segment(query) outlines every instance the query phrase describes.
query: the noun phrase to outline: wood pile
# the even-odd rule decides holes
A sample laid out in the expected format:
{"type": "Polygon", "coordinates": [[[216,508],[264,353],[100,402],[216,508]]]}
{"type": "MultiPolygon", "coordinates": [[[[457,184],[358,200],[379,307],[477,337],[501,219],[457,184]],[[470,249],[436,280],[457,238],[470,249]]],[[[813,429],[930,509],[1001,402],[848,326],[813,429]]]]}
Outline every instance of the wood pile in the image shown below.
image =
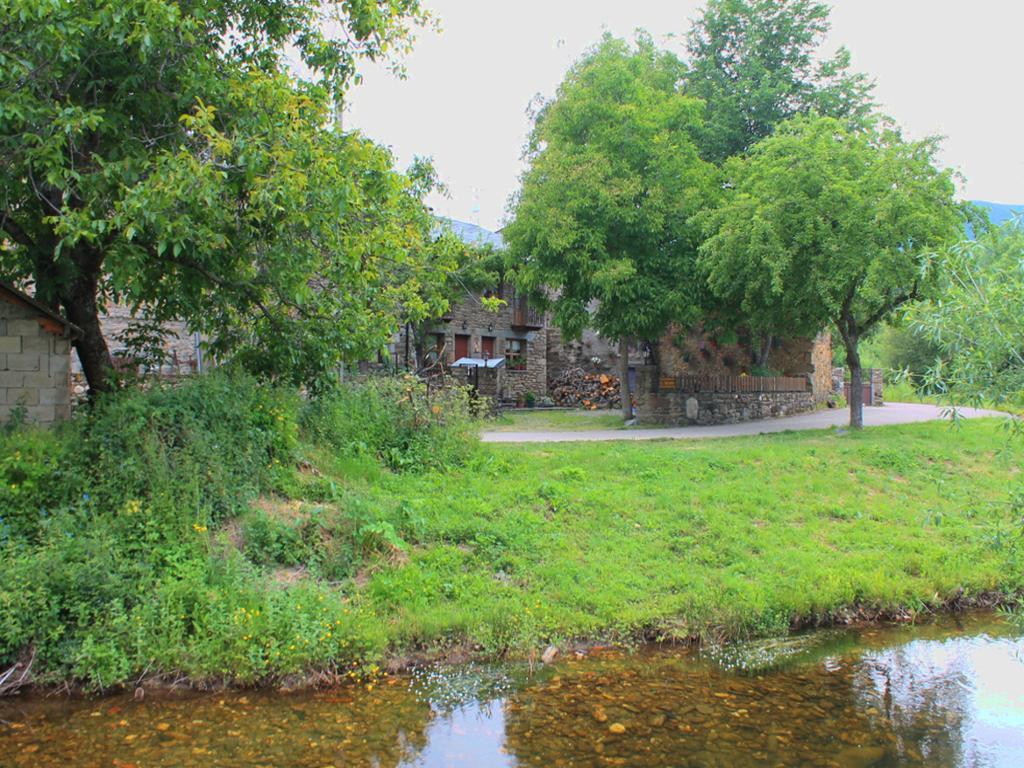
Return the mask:
{"type": "Polygon", "coordinates": [[[582,408],[590,410],[619,408],[621,403],[619,377],[607,374],[590,374],[578,367],[571,367],[552,380],[549,393],[556,406],[582,408]]]}

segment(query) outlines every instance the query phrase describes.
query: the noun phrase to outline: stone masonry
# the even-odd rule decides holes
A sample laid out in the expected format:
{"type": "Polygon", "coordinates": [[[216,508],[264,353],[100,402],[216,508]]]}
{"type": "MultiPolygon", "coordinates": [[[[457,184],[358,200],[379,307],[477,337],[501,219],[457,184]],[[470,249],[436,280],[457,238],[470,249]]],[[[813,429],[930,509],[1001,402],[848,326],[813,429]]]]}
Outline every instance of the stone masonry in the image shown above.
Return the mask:
{"type": "Polygon", "coordinates": [[[817,405],[812,391],[772,392],[687,392],[662,388],[656,366],[646,366],[638,369],[638,383],[636,397],[638,418],[641,423],[668,426],[726,424],[789,415],[812,410],[817,405]]]}
{"type": "MultiPolygon", "coordinates": [[[[498,296],[506,302],[497,312],[485,308],[477,294],[471,294],[453,304],[445,317],[430,329],[431,341],[427,363],[440,357],[449,364],[460,357],[489,358],[506,357],[506,363],[497,382],[499,399],[513,401],[531,392],[540,399],[547,391],[547,367],[548,333],[544,316],[524,317],[522,312],[517,312],[518,302],[510,285],[500,287],[498,296]]],[[[404,327],[395,340],[395,360],[400,367],[405,367],[406,332],[404,327]]]]}

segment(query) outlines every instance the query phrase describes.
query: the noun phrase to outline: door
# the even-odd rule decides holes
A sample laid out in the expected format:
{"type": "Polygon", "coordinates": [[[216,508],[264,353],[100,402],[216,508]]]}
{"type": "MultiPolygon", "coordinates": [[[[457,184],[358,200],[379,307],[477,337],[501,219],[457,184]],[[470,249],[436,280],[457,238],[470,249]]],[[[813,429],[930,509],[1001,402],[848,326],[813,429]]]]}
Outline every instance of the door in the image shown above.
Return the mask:
{"type": "Polygon", "coordinates": [[[484,359],[494,359],[495,341],[495,337],[491,336],[481,336],[481,354],[484,359]]]}
{"type": "Polygon", "coordinates": [[[458,334],[455,337],[455,349],[454,354],[455,360],[466,357],[469,357],[469,350],[470,336],[458,334]]]}

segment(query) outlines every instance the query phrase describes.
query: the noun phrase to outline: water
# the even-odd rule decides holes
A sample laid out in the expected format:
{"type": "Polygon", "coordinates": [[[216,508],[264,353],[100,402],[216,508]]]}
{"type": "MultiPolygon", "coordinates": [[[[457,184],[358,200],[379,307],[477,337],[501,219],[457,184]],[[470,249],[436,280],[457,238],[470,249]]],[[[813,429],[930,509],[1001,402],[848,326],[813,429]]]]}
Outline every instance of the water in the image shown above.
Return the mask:
{"type": "Polygon", "coordinates": [[[533,673],[524,665],[433,668],[379,682],[372,690],[356,687],[296,695],[253,693],[149,695],[140,703],[123,696],[93,700],[38,699],[0,702],[0,766],[308,766],[312,768],[362,766],[828,766],[1024,766],[1024,637],[990,616],[972,616],[923,626],[811,633],[794,638],[702,651],[651,647],[632,654],[606,650],[584,659],[569,659],[533,673]]]}

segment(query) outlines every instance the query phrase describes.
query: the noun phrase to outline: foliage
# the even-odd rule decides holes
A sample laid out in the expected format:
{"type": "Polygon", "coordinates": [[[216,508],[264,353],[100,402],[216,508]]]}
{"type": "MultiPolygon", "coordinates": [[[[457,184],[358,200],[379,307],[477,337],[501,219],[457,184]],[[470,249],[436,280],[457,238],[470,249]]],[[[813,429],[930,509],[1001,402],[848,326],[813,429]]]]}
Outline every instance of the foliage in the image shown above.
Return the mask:
{"type": "MultiPolygon", "coordinates": [[[[175,385],[113,393],[53,431],[23,427],[0,434],[0,668],[27,652],[36,653],[34,671],[44,680],[76,679],[98,689],[133,679],[145,671],[252,681],[355,662],[382,649],[381,629],[368,626],[353,635],[357,611],[349,596],[325,584],[350,577],[368,560],[397,557],[422,530],[415,508],[344,487],[348,480],[334,480],[300,469],[309,466],[303,455],[338,451],[332,446],[312,447],[300,430],[301,401],[295,390],[262,384],[245,374],[224,370],[175,385]],[[306,493],[319,501],[295,506],[295,514],[281,515],[274,499],[284,492],[306,493]],[[314,577],[283,588],[273,580],[279,567],[294,567],[314,577]]],[[[435,425],[416,434],[415,444],[387,443],[388,455],[440,464],[470,455],[472,442],[458,450],[465,399],[453,395],[432,401],[443,410],[427,410],[435,425]]],[[[379,437],[416,432],[397,401],[372,423],[379,437]]],[[[361,404],[380,405],[385,393],[409,397],[408,386],[378,382],[361,404]]],[[[333,415],[329,435],[340,436],[343,398],[308,407],[333,415]]]]}
{"type": "MultiPolygon", "coordinates": [[[[962,215],[955,201],[951,173],[935,168],[936,141],[908,142],[892,126],[850,127],[830,117],[796,118],[780,126],[774,135],[757,144],[747,157],[730,160],[725,169],[732,188],[719,208],[702,217],[708,237],[701,247],[701,260],[714,294],[742,311],[759,331],[782,335],[809,335],[830,323],[842,338],[853,377],[860,378],[859,342],[902,306],[930,296],[940,283],[936,252],[960,237],[962,215]]],[[[851,405],[851,425],[861,425],[860,390],[855,385],[851,405]]]]}
{"type": "Polygon", "coordinates": [[[915,388],[926,390],[925,375],[944,357],[941,346],[913,327],[905,323],[886,325],[878,335],[876,344],[879,360],[879,366],[887,370],[890,380],[897,377],[908,380],[915,388]]]}
{"type": "Polygon", "coordinates": [[[864,75],[849,72],[850,55],[843,47],[831,58],[822,60],[817,51],[830,27],[828,5],[814,0],[711,0],[687,36],[690,69],[686,77],[687,92],[705,101],[707,112],[700,142],[704,158],[719,164],[746,151],[758,141],[771,134],[776,125],[796,115],[812,112],[842,118],[864,118],[869,110],[872,85],[864,75]]]}
{"type": "Polygon", "coordinates": [[[110,389],[110,356],[98,325],[98,308],[110,300],[129,304],[152,321],[174,317],[209,335],[214,352],[235,353],[254,369],[298,380],[317,380],[337,363],[377,349],[400,319],[437,311],[435,276],[448,270],[451,255],[431,244],[432,221],[421,200],[432,174],[419,162],[407,177],[393,172],[391,154],[357,134],[343,134],[331,119],[362,59],[385,59],[409,46],[412,27],[428,19],[417,0],[263,0],[241,3],[230,0],[93,0],[89,2],[0,0],[0,158],[0,232],[10,247],[0,250],[0,277],[35,284],[37,297],[61,308],[85,333],[76,345],[92,390],[110,389]],[[288,75],[285,48],[299,56],[309,75],[301,81],[288,75]]]}
{"type": "Polygon", "coordinates": [[[35,478],[29,502],[0,542],[0,666],[34,647],[37,680],[55,682],[72,679],[97,689],[136,679],[143,673],[253,683],[316,670],[345,672],[412,647],[432,649],[460,642],[496,655],[570,637],[632,638],[652,631],[739,636],[777,630],[779,616],[812,622],[849,605],[883,609],[994,590],[1020,590],[1020,570],[1006,567],[1018,554],[1007,537],[992,537],[1020,514],[1000,502],[1020,454],[1020,444],[995,454],[996,425],[968,423],[954,433],[941,423],[882,428],[843,438],[826,432],[686,443],[505,446],[478,451],[463,465],[405,475],[383,471],[371,478],[307,432],[296,435],[294,396],[242,378],[230,382],[203,380],[106,404],[101,444],[114,456],[99,473],[76,459],[80,423],[52,432],[25,430],[0,440],[4,485],[35,478]],[[223,451],[224,472],[257,474],[245,497],[203,491],[207,449],[223,451]],[[148,397],[160,406],[152,432],[134,429],[148,397]],[[288,448],[291,466],[276,471],[271,455],[288,448]],[[199,430],[168,426],[183,419],[213,433],[208,443],[199,430]],[[133,485],[149,475],[150,488],[133,485]]]}
{"type": "Polygon", "coordinates": [[[471,454],[476,441],[468,392],[458,386],[437,390],[416,377],[408,375],[400,378],[383,377],[338,387],[311,402],[303,416],[303,424],[314,440],[349,455],[367,454],[380,459],[389,468],[399,470],[441,469],[462,464],[471,454]]]}
{"type": "Polygon", "coordinates": [[[1021,405],[1024,401],[1024,321],[1021,310],[1024,305],[1024,231],[1018,223],[1012,222],[991,230],[974,241],[965,241],[950,249],[945,287],[936,301],[922,305],[912,314],[911,327],[930,342],[942,348],[945,356],[924,378],[928,385],[962,402],[1021,405]]]}
{"type": "Polygon", "coordinates": [[[634,47],[608,36],[571,68],[554,99],[538,112],[528,149],[529,168],[523,177],[522,190],[513,205],[514,220],[502,232],[520,268],[519,282],[550,302],[554,321],[570,337],[591,326],[609,338],[657,338],[671,320],[684,320],[696,305],[694,271],[697,233],[687,220],[713,196],[714,170],[699,159],[693,138],[702,105],[678,89],[686,68],[674,55],[656,50],[650,39],[641,35],[634,47]]]}

